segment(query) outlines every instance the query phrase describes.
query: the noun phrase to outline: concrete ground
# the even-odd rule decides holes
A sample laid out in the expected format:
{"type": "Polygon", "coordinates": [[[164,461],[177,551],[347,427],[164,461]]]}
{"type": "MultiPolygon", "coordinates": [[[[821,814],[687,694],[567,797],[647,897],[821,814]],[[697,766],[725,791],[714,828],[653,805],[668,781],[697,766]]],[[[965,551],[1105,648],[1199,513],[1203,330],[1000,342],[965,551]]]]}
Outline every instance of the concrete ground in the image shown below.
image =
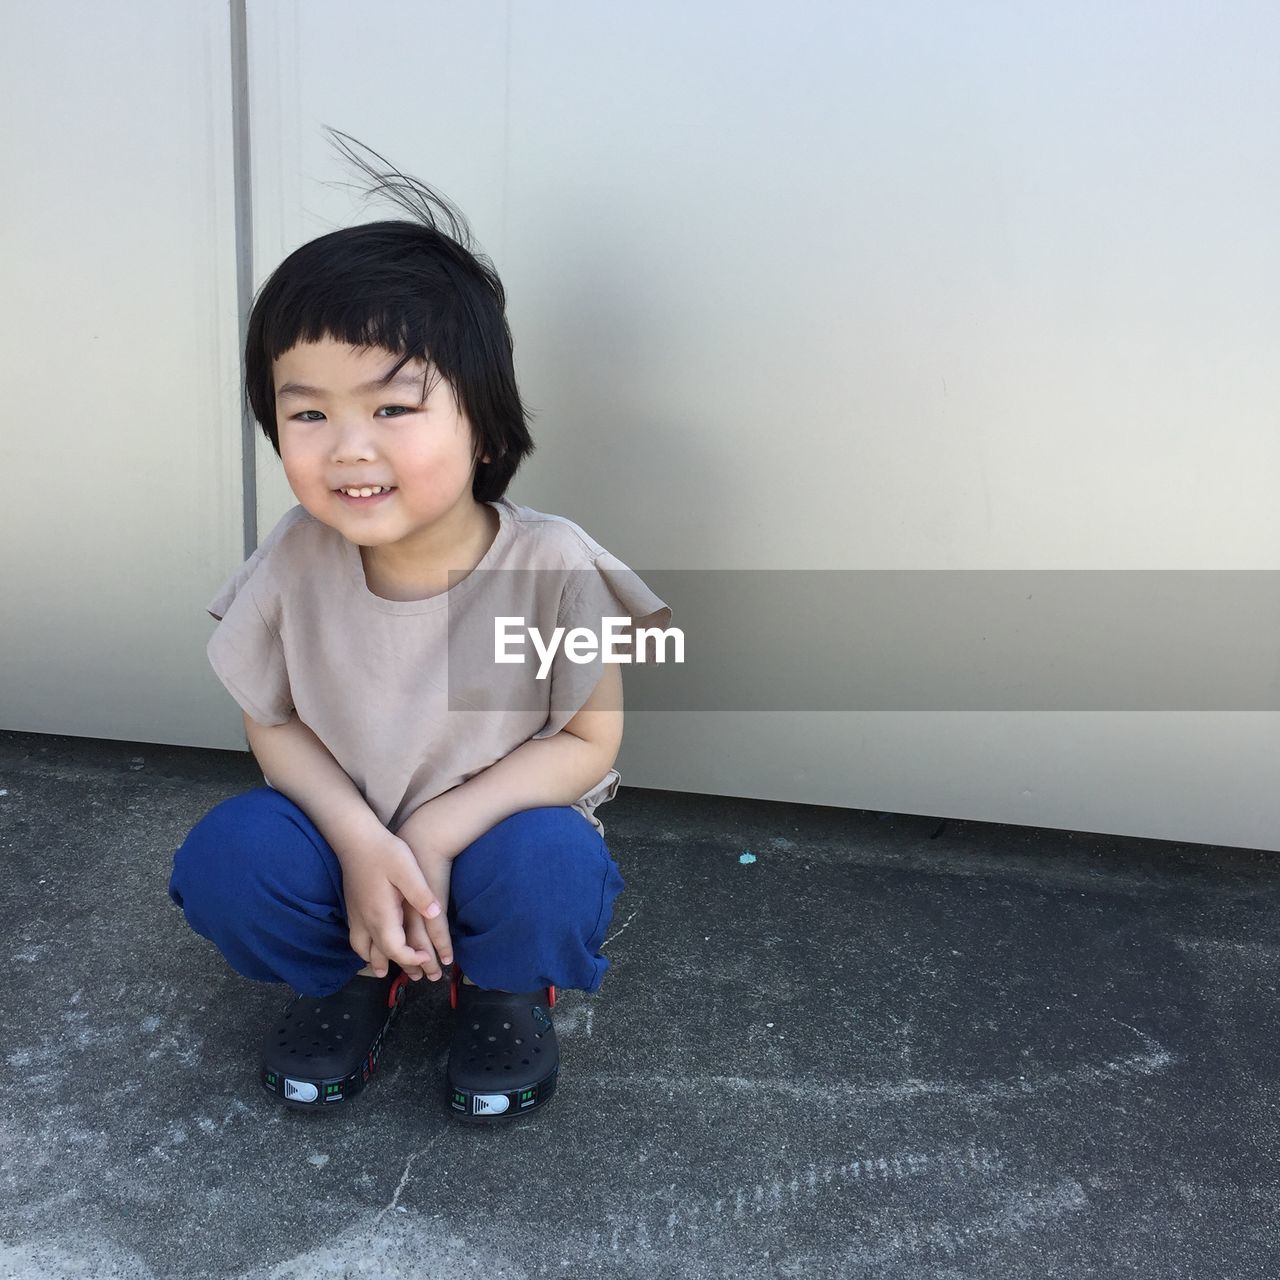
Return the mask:
{"type": "Polygon", "coordinates": [[[4,1051],[9,1083],[0,1124],[0,1277],[253,1278],[808,1277],[942,1280],[1103,1277],[1260,1279],[1280,1274],[1276,1065],[1280,855],[921,817],[624,789],[600,814],[627,883],[605,948],[614,965],[596,997],[566,992],[556,1010],[564,1067],[555,1101],[515,1129],[474,1131],[448,1120],[439,1102],[448,1024],[443,990],[417,986],[369,1087],[344,1110],[316,1116],[285,1111],[256,1085],[256,1045],[288,992],[238,978],[166,898],[170,858],[190,827],[218,801],[262,782],[249,754],[0,732],[4,1051]]]}

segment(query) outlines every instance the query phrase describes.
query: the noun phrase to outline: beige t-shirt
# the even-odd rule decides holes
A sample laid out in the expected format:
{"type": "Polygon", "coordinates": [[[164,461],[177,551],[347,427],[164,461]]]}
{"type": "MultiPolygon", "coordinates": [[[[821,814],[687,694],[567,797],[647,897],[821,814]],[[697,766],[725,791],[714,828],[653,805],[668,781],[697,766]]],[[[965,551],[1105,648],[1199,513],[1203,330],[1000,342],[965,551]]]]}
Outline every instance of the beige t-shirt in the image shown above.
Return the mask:
{"type": "MultiPolygon", "coordinates": [[[[325,745],[383,823],[394,832],[415,808],[475,776],[529,740],[549,737],[563,729],[587,700],[603,672],[603,661],[575,663],[562,642],[545,678],[537,679],[542,660],[530,640],[504,642],[506,655],[524,655],[524,662],[495,663],[495,619],[514,617],[538,629],[545,648],[556,627],[587,627],[600,636],[604,617],[627,617],[634,626],[667,626],[672,612],[630,569],[566,518],[540,513],[502,498],[492,503],[501,521],[493,543],[476,568],[441,594],[417,601],[392,601],[369,591],[359,547],[297,505],[291,509],[210,602],[208,612],[219,621],[206,650],[217,675],[249,717],[264,725],[285,724],[292,708],[325,745]]],[[[604,835],[594,809],[615,796],[621,775],[614,768],[573,805],[604,835]]],[[[508,638],[523,628],[503,623],[508,638]]]]}

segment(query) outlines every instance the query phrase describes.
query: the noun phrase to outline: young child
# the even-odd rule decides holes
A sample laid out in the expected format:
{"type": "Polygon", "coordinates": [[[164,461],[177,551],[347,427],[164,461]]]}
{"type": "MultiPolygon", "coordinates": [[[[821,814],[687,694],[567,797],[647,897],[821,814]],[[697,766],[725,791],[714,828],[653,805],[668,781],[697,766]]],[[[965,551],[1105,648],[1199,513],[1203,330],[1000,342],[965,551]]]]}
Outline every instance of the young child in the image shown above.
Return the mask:
{"type": "Polygon", "coordinates": [[[214,670],[243,710],[246,733],[267,785],[221,803],[200,821],[177,851],[168,892],[194,930],[215,944],[238,974],[288,985],[297,993],[263,1041],[261,1083],[288,1105],[321,1110],[349,1100],[370,1077],[410,981],[439,981],[449,966],[455,1016],[444,1102],[462,1120],[503,1121],[540,1108],[554,1092],[560,1060],[550,1012],[557,987],[597,991],[609,962],[599,953],[622,881],[593,810],[614,796],[623,719],[619,663],[574,661],[563,645],[548,661],[508,640],[498,662],[494,625],[517,619],[546,645],[558,626],[601,633],[605,617],[664,627],[671,611],[639,578],[571,521],[515,504],[503,495],[532,444],[516,385],[503,288],[489,261],[471,252],[465,221],[446,201],[414,179],[374,175],[415,218],[354,226],[319,237],[289,255],[260,291],[248,320],[246,394],[298,500],[207,607],[218,624],[207,649],[214,670]]]}

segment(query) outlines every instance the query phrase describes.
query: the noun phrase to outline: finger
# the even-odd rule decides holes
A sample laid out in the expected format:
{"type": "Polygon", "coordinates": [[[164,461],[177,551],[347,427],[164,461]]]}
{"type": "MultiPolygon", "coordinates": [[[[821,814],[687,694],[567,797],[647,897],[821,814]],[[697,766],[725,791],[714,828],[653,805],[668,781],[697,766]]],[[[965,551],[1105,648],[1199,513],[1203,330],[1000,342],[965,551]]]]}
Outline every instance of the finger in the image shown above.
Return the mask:
{"type": "Polygon", "coordinates": [[[428,886],[425,878],[420,877],[403,884],[396,882],[395,886],[407,903],[424,921],[428,922],[444,914],[439,902],[428,886]]]}
{"type": "MultiPolygon", "coordinates": [[[[412,908],[405,907],[405,924],[406,944],[416,952],[426,954],[431,952],[422,920],[412,908]]],[[[421,979],[426,971],[423,965],[405,966],[405,971],[416,981],[421,979]]]]}
{"type": "Polygon", "coordinates": [[[413,948],[416,959],[421,963],[423,970],[432,981],[438,980],[442,975],[442,970],[440,962],[422,924],[421,917],[417,917],[416,932],[421,936],[415,936],[408,944],[413,948]]]}
{"type": "Polygon", "coordinates": [[[410,966],[423,965],[429,969],[435,966],[435,954],[431,949],[416,950],[407,944],[402,920],[386,921],[377,932],[375,944],[386,959],[393,961],[403,968],[410,966]]]}
{"type": "Polygon", "coordinates": [[[431,950],[433,958],[438,954],[441,964],[452,964],[452,947],[446,918],[437,899],[425,886],[424,880],[421,891],[410,883],[407,893],[402,886],[397,885],[411,908],[425,927],[425,939],[420,940],[424,950],[431,950]]]}
{"type": "Polygon", "coordinates": [[[448,925],[447,918],[443,913],[436,917],[425,921],[426,932],[435,954],[439,957],[440,963],[447,966],[453,962],[453,954],[452,943],[448,925]]]}
{"type": "Polygon", "coordinates": [[[349,944],[352,950],[368,965],[370,958],[371,938],[367,931],[352,929],[349,935],[349,944]]]}
{"type": "Polygon", "coordinates": [[[387,959],[375,943],[371,948],[368,962],[377,977],[384,977],[388,970],[387,959]]]}
{"type": "Polygon", "coordinates": [[[406,903],[427,919],[442,913],[441,905],[436,898],[426,876],[410,850],[406,845],[403,858],[389,877],[391,883],[406,903]]]}
{"type": "MultiPolygon", "coordinates": [[[[425,911],[422,916],[428,936],[442,964],[447,965],[453,963],[453,952],[446,911],[438,911],[434,914],[425,911]]],[[[451,878],[452,859],[432,859],[422,870],[436,904],[447,903],[449,899],[451,878]]]]}
{"type": "Polygon", "coordinates": [[[416,950],[421,950],[430,945],[428,936],[422,918],[416,910],[406,905],[404,913],[404,926],[407,945],[416,950]]]}

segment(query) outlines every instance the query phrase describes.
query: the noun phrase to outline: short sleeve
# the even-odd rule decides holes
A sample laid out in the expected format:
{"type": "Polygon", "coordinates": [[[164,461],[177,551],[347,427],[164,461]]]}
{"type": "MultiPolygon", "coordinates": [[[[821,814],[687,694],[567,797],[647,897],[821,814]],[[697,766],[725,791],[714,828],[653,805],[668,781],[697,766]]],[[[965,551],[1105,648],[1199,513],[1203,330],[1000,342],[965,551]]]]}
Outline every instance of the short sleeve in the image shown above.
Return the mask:
{"type": "Polygon", "coordinates": [[[258,723],[269,726],[287,723],[293,704],[279,629],[278,595],[271,591],[269,570],[262,557],[263,547],[231,576],[206,609],[219,622],[207,646],[207,655],[215,673],[245,712],[258,723]]]}
{"type": "Polygon", "coordinates": [[[561,731],[583,707],[604,673],[604,650],[635,659],[635,632],[638,627],[666,628],[673,611],[629,568],[609,552],[600,553],[589,568],[573,571],[567,579],[556,625],[565,628],[547,677],[551,684],[549,719],[533,738],[542,740],[561,731]],[[595,656],[579,661],[570,656],[569,636],[577,628],[585,628],[596,641],[591,645],[581,644],[577,652],[583,659],[591,648],[595,656]]]}

